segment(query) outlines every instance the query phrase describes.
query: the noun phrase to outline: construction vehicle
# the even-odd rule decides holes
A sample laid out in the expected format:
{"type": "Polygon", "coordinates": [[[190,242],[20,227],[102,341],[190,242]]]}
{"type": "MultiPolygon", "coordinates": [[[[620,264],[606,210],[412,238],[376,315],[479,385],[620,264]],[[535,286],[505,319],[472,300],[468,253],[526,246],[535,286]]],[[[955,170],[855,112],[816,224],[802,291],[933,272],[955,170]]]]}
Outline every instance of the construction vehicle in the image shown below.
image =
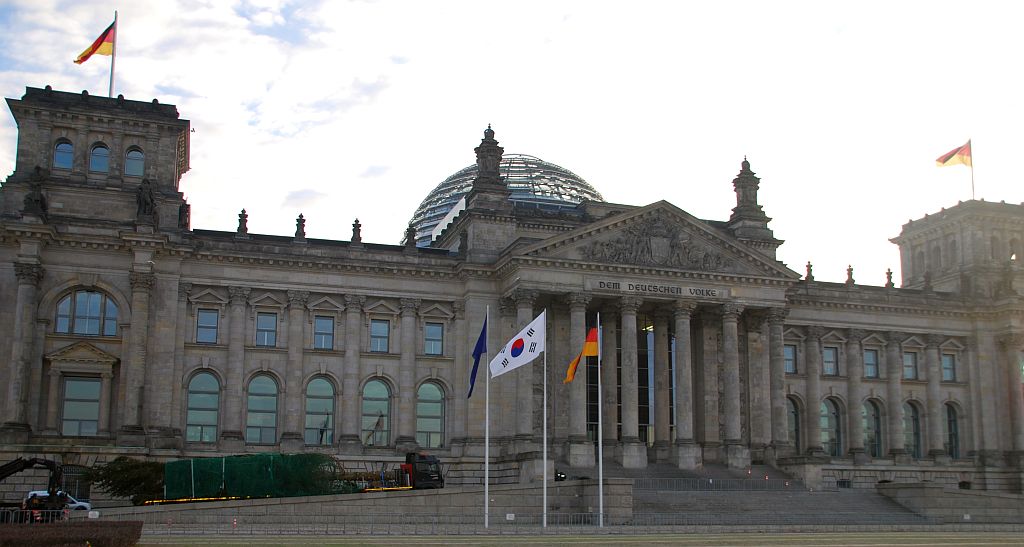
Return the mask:
{"type": "Polygon", "coordinates": [[[30,518],[34,522],[41,522],[53,520],[55,514],[66,509],[67,497],[60,489],[63,478],[62,466],[53,461],[39,458],[32,458],[26,459],[20,457],[0,466],[0,482],[11,476],[31,468],[46,467],[50,471],[47,489],[38,495],[34,494],[27,497],[22,504],[22,514],[19,518],[30,518]],[[28,515],[23,514],[29,511],[28,515]]]}
{"type": "Polygon", "coordinates": [[[431,489],[444,487],[444,479],[441,470],[440,462],[436,456],[423,453],[410,452],[406,454],[406,463],[400,466],[403,473],[408,479],[408,485],[415,489],[431,489]]]}

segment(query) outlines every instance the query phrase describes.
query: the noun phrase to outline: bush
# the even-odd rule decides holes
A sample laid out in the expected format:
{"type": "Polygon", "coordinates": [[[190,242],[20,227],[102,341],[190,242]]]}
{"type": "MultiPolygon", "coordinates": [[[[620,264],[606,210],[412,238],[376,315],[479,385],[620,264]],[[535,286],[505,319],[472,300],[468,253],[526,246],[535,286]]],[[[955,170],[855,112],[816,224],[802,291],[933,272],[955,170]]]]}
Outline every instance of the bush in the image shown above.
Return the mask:
{"type": "Polygon", "coordinates": [[[142,521],[117,521],[75,520],[46,524],[4,525],[0,527],[0,547],[32,547],[36,546],[57,547],[71,546],[80,547],[87,544],[93,547],[127,547],[135,545],[140,538],[143,525],[142,521]]]}
{"type": "Polygon", "coordinates": [[[87,470],[83,478],[116,497],[130,498],[134,505],[140,505],[146,501],[159,499],[163,496],[164,464],[160,462],[151,462],[136,460],[125,456],[121,456],[105,464],[97,465],[87,470]]]}

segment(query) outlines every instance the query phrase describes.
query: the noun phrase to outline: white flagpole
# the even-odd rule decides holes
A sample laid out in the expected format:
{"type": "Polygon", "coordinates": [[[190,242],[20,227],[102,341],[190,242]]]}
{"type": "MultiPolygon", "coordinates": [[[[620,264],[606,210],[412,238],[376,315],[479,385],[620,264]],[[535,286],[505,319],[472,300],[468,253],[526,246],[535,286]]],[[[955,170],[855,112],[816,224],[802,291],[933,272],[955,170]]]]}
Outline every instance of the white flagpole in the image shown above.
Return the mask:
{"type": "Polygon", "coordinates": [[[598,459],[599,491],[599,527],[603,527],[604,521],[603,474],[603,405],[601,372],[603,343],[603,329],[601,325],[600,311],[597,316],[598,340],[597,380],[598,418],[598,448],[597,455],[598,459]]]}
{"type": "MultiPolygon", "coordinates": [[[[548,507],[547,498],[547,484],[548,480],[547,465],[547,374],[547,357],[548,353],[547,346],[547,340],[545,340],[543,379],[543,477],[543,527],[547,528],[547,511],[548,507]]],[[[545,310],[545,324],[546,322],[546,308],[545,310]]],[[[545,325],[545,339],[547,330],[545,325]]]]}
{"type": "Polygon", "coordinates": [[[115,13],[113,29],[114,35],[112,44],[111,59],[110,78],[108,92],[108,98],[112,98],[114,79],[115,64],[117,44],[117,12],[115,9],[115,13]]]}
{"type": "MultiPolygon", "coordinates": [[[[486,377],[485,398],[485,453],[484,502],[484,521],[485,529],[489,527],[489,394],[490,372],[488,352],[484,351],[484,363],[488,364],[485,373],[486,377]]],[[[487,305],[485,315],[485,326],[489,321],[489,305],[487,305]]],[[[484,335],[489,337],[489,332],[484,335]]]]}

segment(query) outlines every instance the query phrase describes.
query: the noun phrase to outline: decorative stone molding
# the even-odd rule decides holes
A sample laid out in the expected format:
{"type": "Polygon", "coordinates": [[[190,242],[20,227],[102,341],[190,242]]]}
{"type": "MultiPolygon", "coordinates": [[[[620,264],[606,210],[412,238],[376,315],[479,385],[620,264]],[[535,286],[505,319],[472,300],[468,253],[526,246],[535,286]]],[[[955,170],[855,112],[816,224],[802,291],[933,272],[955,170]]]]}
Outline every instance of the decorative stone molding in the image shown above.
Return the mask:
{"type": "Polygon", "coordinates": [[[179,301],[186,301],[192,290],[193,284],[189,282],[179,282],[178,289],[178,297],[179,301]]]}
{"type": "Polygon", "coordinates": [[[946,340],[946,336],[938,334],[930,334],[925,337],[926,347],[930,348],[937,347],[946,340]]]}
{"type": "Polygon", "coordinates": [[[462,301],[452,301],[452,310],[456,319],[465,319],[465,303],[462,301]]]}
{"type": "Polygon", "coordinates": [[[743,306],[736,304],[723,304],[721,308],[722,321],[730,320],[735,322],[743,312],[743,306]]]}
{"type": "Polygon", "coordinates": [[[499,299],[499,313],[501,316],[510,317],[515,316],[516,312],[516,308],[515,301],[509,297],[499,299]]]}
{"type": "Polygon", "coordinates": [[[860,329],[847,329],[848,340],[860,343],[863,339],[867,337],[868,335],[867,331],[860,329]]]}
{"type": "Polygon", "coordinates": [[[770,325],[782,325],[789,313],[789,310],[785,308],[774,308],[768,308],[768,321],[770,325]]]}
{"type": "Polygon", "coordinates": [[[579,292],[573,292],[575,293],[570,293],[565,296],[566,303],[569,305],[570,309],[575,309],[577,310],[581,308],[585,310],[592,298],[590,294],[579,292]]]}
{"type": "Polygon", "coordinates": [[[40,264],[33,264],[19,263],[15,262],[14,267],[16,276],[20,284],[29,284],[37,287],[44,274],[44,270],[40,264]]]}
{"type": "Polygon", "coordinates": [[[531,289],[516,289],[510,296],[514,301],[517,307],[520,306],[533,306],[539,296],[539,291],[531,289]]]}
{"type": "Polygon", "coordinates": [[[1024,350],[1024,333],[1011,333],[1002,335],[997,338],[997,342],[1006,349],[1016,349],[1019,351],[1024,350]]]}
{"type": "Polygon", "coordinates": [[[674,267],[700,271],[733,272],[738,269],[735,260],[718,249],[699,244],[676,223],[661,215],[642,219],[624,229],[621,236],[605,241],[595,241],[579,249],[584,259],[596,262],[674,267]]]}
{"type": "Polygon", "coordinates": [[[304,307],[308,301],[310,293],[308,291],[288,290],[286,294],[288,299],[289,305],[293,307],[304,307]]]}
{"type": "Polygon", "coordinates": [[[689,319],[691,315],[697,308],[697,303],[689,301],[676,301],[674,307],[673,312],[676,320],[689,319]]]}
{"type": "Polygon", "coordinates": [[[418,310],[421,304],[421,300],[413,298],[401,298],[400,301],[401,313],[403,316],[415,314],[418,310]]]}
{"type": "Polygon", "coordinates": [[[366,301],[366,297],[362,295],[345,294],[343,297],[346,310],[353,308],[355,308],[361,311],[366,301]]]}
{"type": "Polygon", "coordinates": [[[632,297],[622,297],[620,300],[620,309],[622,313],[629,313],[636,314],[643,302],[642,298],[632,297]]]}
{"type": "Polygon", "coordinates": [[[906,338],[906,334],[896,331],[887,332],[885,336],[888,343],[893,343],[899,346],[906,338]]]}
{"type": "Polygon", "coordinates": [[[812,325],[805,328],[806,335],[809,339],[818,340],[824,335],[824,328],[816,325],[812,325]]]}
{"type": "Polygon", "coordinates": [[[141,291],[145,292],[149,292],[152,288],[155,282],[155,278],[154,274],[146,272],[130,272],[130,282],[133,292],[141,291]]]}
{"type": "Polygon", "coordinates": [[[247,287],[229,286],[228,289],[231,304],[240,304],[244,305],[247,301],[251,292],[251,288],[247,287]]]}

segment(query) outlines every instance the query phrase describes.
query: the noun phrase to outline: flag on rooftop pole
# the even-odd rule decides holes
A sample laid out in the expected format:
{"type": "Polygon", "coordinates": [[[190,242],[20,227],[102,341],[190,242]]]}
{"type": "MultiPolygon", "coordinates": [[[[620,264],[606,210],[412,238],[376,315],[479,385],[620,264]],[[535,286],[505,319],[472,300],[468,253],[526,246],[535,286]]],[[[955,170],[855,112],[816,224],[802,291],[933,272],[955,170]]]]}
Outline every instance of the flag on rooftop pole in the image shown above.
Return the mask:
{"type": "Polygon", "coordinates": [[[584,357],[593,356],[598,356],[598,331],[597,327],[593,327],[587,333],[583,347],[581,351],[570,363],[566,372],[566,376],[562,383],[570,383],[574,379],[577,367],[584,357]]]}
{"type": "Polygon", "coordinates": [[[529,364],[545,350],[546,327],[546,309],[507,343],[503,347],[490,362],[489,366],[492,377],[496,377],[521,366],[529,364]]]}
{"type": "Polygon", "coordinates": [[[472,396],[481,356],[487,352],[487,347],[486,343],[487,337],[487,317],[485,317],[482,328],[472,354],[474,360],[469,379],[469,391],[467,397],[468,399],[472,396]]]}
{"type": "Polygon", "coordinates": [[[110,81],[108,91],[108,97],[112,97],[116,51],[117,19],[117,13],[115,10],[114,21],[99,36],[96,40],[77,57],[74,62],[77,64],[82,64],[94,55],[103,55],[111,57],[110,81]]]}
{"type": "Polygon", "coordinates": [[[965,144],[950,151],[936,159],[937,166],[947,166],[961,164],[971,167],[972,197],[972,201],[975,197],[974,186],[974,179],[971,140],[969,139],[965,144]]]}

